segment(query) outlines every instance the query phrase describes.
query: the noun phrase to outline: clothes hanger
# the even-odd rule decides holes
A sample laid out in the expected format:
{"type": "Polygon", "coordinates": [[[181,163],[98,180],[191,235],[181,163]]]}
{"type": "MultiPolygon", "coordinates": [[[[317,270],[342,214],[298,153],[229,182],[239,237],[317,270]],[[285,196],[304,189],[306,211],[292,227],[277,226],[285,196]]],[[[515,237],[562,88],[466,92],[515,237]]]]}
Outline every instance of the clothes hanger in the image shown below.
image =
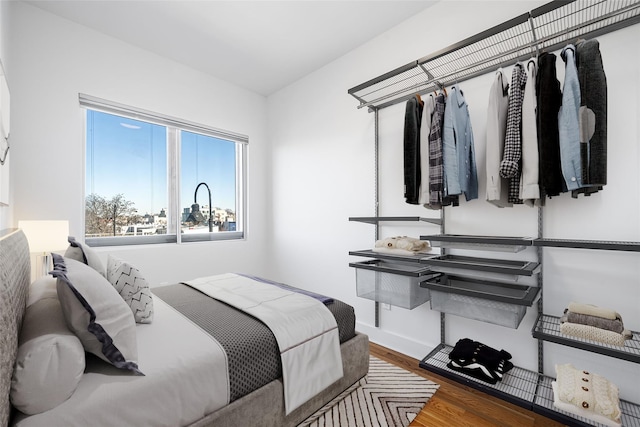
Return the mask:
{"type": "Polygon", "coordinates": [[[437,87],[433,90],[436,95],[437,96],[443,93],[444,90],[444,96],[446,96],[446,90],[444,89],[444,85],[439,81],[436,80],[434,83],[436,86],[437,87]]]}

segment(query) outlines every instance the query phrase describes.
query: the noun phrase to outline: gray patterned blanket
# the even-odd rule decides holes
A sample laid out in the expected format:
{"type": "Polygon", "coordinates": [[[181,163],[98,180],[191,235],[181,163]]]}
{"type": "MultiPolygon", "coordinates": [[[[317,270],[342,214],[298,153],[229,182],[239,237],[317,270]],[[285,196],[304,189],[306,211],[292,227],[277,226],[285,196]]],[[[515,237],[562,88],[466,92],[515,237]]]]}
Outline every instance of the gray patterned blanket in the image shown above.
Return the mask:
{"type": "MultiPolygon", "coordinates": [[[[152,289],[155,296],[159,297],[210,334],[220,343],[226,352],[229,360],[231,402],[282,376],[282,369],[279,350],[274,336],[267,326],[260,321],[226,304],[216,300],[186,285],[175,284],[152,289]]],[[[334,300],[326,306],[334,316],[338,325],[340,342],[344,342],[355,336],[355,315],[353,307],[338,300],[334,300]]]]}

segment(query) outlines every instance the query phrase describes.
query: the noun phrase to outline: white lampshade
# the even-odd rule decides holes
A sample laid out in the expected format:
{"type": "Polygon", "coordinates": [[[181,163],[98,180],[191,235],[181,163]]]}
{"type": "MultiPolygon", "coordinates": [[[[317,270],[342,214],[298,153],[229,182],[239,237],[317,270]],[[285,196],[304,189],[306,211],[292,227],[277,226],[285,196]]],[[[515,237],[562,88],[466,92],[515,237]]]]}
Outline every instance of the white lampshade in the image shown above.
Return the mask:
{"type": "Polygon", "coordinates": [[[61,250],[68,246],[69,224],[67,220],[20,220],[18,226],[25,234],[28,241],[31,253],[43,253],[61,250]]]}

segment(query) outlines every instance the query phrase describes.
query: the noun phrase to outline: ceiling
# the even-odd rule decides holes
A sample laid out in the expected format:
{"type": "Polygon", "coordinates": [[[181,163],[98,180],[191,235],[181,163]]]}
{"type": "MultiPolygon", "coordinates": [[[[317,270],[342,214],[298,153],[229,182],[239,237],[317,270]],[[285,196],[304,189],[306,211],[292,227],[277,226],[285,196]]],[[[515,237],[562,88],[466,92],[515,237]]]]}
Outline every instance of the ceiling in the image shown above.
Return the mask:
{"type": "Polygon", "coordinates": [[[424,0],[398,1],[381,0],[319,1],[300,0],[278,1],[151,0],[25,0],[27,3],[149,51],[174,60],[229,82],[266,96],[286,86],[354,49],[435,3],[424,0]]]}

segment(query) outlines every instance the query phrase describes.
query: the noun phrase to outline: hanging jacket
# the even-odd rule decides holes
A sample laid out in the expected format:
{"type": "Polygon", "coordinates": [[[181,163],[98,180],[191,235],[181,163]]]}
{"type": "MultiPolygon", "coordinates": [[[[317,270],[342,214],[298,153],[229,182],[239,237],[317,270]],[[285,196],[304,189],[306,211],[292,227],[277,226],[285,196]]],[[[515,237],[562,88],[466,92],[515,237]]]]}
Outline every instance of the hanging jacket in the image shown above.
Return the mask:
{"type": "Polygon", "coordinates": [[[565,63],[565,75],[562,98],[562,105],[560,108],[558,117],[559,137],[562,170],[567,189],[574,190],[583,187],[582,176],[582,167],[580,149],[579,114],[579,110],[581,101],[580,89],[575,62],[575,47],[570,44],[562,50],[561,56],[565,63]]]}
{"type": "Polygon", "coordinates": [[[579,127],[580,131],[580,157],[582,172],[582,182],[584,187],[571,193],[574,198],[579,194],[589,195],[601,189],[607,180],[607,86],[606,77],[603,67],[598,41],[594,40],[581,41],[576,44],[576,65],[580,89],[579,127]]]}
{"type": "Polygon", "coordinates": [[[556,56],[551,53],[541,53],[538,59],[538,72],[536,80],[537,110],[537,131],[539,147],[539,162],[540,172],[539,179],[541,194],[548,196],[555,196],[567,191],[561,168],[558,126],[558,113],[562,103],[562,94],[556,74],[556,56]]]}
{"type": "Polygon", "coordinates": [[[429,137],[435,105],[435,98],[434,94],[430,94],[423,99],[424,103],[423,113],[421,122],[420,137],[420,153],[421,179],[419,187],[419,194],[418,203],[424,205],[428,205],[430,189],[429,184],[430,171],[429,160],[429,137]]]}
{"type": "Polygon", "coordinates": [[[522,123],[522,105],[524,94],[524,90],[527,76],[522,63],[516,63],[512,71],[512,75],[509,98],[509,106],[507,116],[507,124],[503,157],[500,167],[500,176],[504,178],[509,178],[509,194],[508,198],[509,202],[517,204],[522,203],[519,195],[522,149],[521,129],[522,123]]]}
{"type": "Polygon", "coordinates": [[[419,188],[421,177],[420,154],[420,133],[423,105],[416,97],[412,97],[406,103],[404,127],[404,183],[405,187],[404,194],[407,203],[412,204],[418,204],[419,188]]]}
{"type": "Polygon", "coordinates": [[[455,86],[450,89],[448,104],[445,110],[442,140],[443,148],[444,175],[445,195],[455,195],[464,194],[467,201],[478,198],[478,184],[475,157],[473,133],[467,105],[462,92],[455,86]]]}
{"type": "Polygon", "coordinates": [[[522,171],[520,185],[520,193],[519,198],[523,200],[523,203],[529,206],[538,206],[541,204],[539,182],[539,164],[538,141],[536,118],[537,101],[535,84],[537,75],[537,68],[536,59],[533,58],[528,61],[526,66],[527,80],[524,92],[522,108],[522,171]]]}
{"type": "Polygon", "coordinates": [[[494,205],[498,207],[510,207],[513,205],[508,202],[508,180],[500,176],[499,169],[503,154],[506,130],[506,120],[508,108],[508,90],[509,84],[501,69],[495,72],[494,81],[490,90],[487,117],[486,140],[486,200],[494,205]]]}
{"type": "Polygon", "coordinates": [[[435,105],[429,137],[429,155],[430,167],[429,171],[430,175],[430,208],[438,209],[443,206],[444,193],[443,182],[444,174],[442,152],[442,142],[441,138],[442,132],[442,127],[445,109],[445,98],[444,94],[439,94],[435,100],[435,105]]]}

